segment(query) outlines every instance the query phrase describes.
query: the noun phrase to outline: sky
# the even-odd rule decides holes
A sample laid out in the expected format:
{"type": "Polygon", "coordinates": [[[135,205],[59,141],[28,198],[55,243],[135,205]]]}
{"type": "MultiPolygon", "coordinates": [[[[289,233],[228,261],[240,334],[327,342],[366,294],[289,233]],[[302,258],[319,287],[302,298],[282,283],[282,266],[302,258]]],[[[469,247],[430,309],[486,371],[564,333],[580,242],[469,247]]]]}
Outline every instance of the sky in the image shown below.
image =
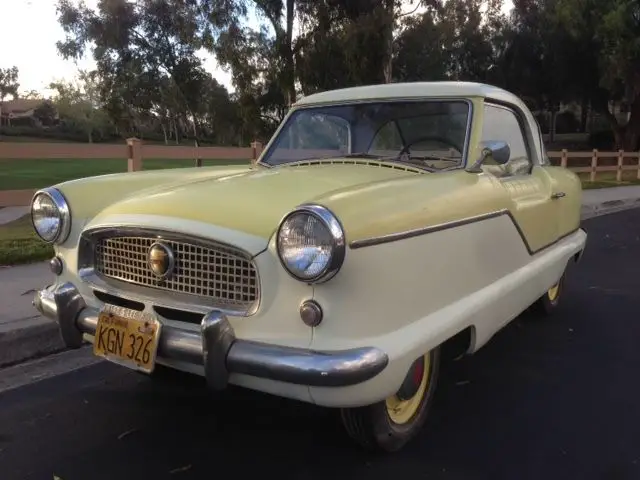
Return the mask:
{"type": "MultiPolygon", "coordinates": [[[[0,12],[2,12],[2,20],[0,30],[0,68],[15,66],[19,67],[20,94],[35,90],[46,96],[51,94],[47,87],[50,82],[57,80],[72,80],[80,69],[91,69],[94,65],[91,58],[85,58],[76,63],[62,59],[57,53],[56,42],[64,38],[64,34],[57,21],[56,8],[57,0],[0,0],[0,12]],[[29,31],[32,36],[25,36],[25,19],[29,19],[29,31]]],[[[201,57],[204,61],[205,68],[221,83],[232,91],[231,75],[221,69],[212,55],[202,52],[201,57]]],[[[95,7],[97,0],[84,0],[88,6],[95,7]]],[[[510,9],[512,4],[510,0],[506,0],[505,8],[510,9]]],[[[257,21],[253,18],[250,24],[257,21]]]]}

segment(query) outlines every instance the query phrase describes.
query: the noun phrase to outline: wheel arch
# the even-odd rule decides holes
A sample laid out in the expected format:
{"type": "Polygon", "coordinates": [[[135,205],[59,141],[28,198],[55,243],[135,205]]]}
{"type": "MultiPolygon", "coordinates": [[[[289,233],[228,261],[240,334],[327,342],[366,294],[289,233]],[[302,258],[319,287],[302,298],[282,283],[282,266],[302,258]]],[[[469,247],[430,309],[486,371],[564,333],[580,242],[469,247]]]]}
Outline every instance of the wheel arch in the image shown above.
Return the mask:
{"type": "Polygon", "coordinates": [[[441,350],[444,357],[454,359],[464,355],[472,354],[476,349],[476,327],[472,325],[465,328],[454,335],[441,344],[441,350]]]}

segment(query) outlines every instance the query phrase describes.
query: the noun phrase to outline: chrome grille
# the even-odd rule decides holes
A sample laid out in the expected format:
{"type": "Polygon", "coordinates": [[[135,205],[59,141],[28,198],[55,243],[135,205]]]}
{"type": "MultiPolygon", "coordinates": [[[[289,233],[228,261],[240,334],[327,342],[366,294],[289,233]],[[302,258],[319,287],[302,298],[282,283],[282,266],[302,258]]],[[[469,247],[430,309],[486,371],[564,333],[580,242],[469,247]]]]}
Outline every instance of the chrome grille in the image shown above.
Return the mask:
{"type": "Polygon", "coordinates": [[[249,310],[259,298],[259,283],[256,268],[243,252],[232,247],[219,244],[207,246],[180,240],[162,239],[163,243],[172,249],[175,259],[175,273],[167,279],[159,279],[151,271],[147,262],[148,249],[159,239],[152,236],[119,236],[96,239],[95,248],[95,270],[101,276],[137,285],[211,299],[213,306],[236,310],[249,310]]]}

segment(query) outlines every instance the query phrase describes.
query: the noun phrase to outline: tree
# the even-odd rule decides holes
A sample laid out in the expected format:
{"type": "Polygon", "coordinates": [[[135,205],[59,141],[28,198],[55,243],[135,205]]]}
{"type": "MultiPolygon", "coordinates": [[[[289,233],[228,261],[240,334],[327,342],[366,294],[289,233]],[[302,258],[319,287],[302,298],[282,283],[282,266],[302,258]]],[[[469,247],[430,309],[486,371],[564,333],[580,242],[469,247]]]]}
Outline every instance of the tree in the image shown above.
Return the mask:
{"type": "Polygon", "coordinates": [[[10,95],[15,98],[18,94],[19,83],[18,82],[19,72],[18,68],[14,66],[14,67],[3,69],[0,68],[0,121],[2,116],[2,105],[6,97],[10,95]]]}
{"type": "Polygon", "coordinates": [[[33,115],[36,120],[43,126],[52,126],[57,122],[58,118],[58,112],[53,104],[50,100],[44,100],[34,111],[33,115]]]}
{"type": "Polygon", "coordinates": [[[501,37],[506,19],[500,12],[502,2],[498,0],[449,0],[443,4],[435,4],[420,15],[407,18],[404,22],[405,27],[396,40],[394,67],[397,79],[402,81],[437,80],[496,81],[491,72],[498,62],[500,55],[500,42],[495,41],[501,37]]]}
{"type": "Polygon", "coordinates": [[[33,89],[21,95],[26,99],[32,99],[39,100],[43,99],[41,93],[36,90],[33,90],[33,89]]]}
{"type": "Polygon", "coordinates": [[[138,2],[119,0],[98,3],[98,8],[94,11],[81,2],[77,5],[68,0],[60,0],[57,7],[59,20],[66,34],[65,40],[58,43],[58,49],[64,58],[79,58],[90,47],[97,65],[96,76],[100,79],[99,88],[100,97],[110,115],[121,129],[139,131],[142,120],[148,121],[149,113],[153,108],[165,111],[170,107],[173,125],[177,131],[177,125],[189,126],[194,138],[198,136],[198,112],[202,91],[210,77],[203,69],[201,61],[196,55],[201,25],[197,21],[200,17],[200,12],[194,2],[167,0],[142,0],[138,2]]]}
{"type": "Polygon", "coordinates": [[[103,130],[108,124],[106,113],[102,110],[98,90],[98,84],[94,73],[80,71],[77,81],[71,82],[54,82],[50,84],[49,88],[56,91],[56,95],[54,99],[55,106],[63,122],[70,124],[86,133],[88,142],[92,143],[96,132],[103,130]]]}
{"type": "Polygon", "coordinates": [[[197,0],[205,21],[202,25],[202,45],[216,55],[219,64],[224,68],[231,71],[233,83],[239,95],[238,99],[241,103],[245,126],[264,131],[272,130],[282,118],[286,109],[296,101],[297,95],[296,85],[295,42],[293,31],[296,12],[300,5],[310,0],[229,0],[221,2],[214,0],[197,0]],[[248,11],[253,11],[262,22],[256,30],[246,25],[248,11]]]}
{"type": "Polygon", "coordinates": [[[553,0],[514,0],[514,8],[503,34],[505,47],[494,73],[496,82],[523,97],[526,103],[534,110],[550,110],[552,114],[550,132],[552,142],[555,131],[555,118],[561,101],[578,100],[582,98],[581,90],[578,86],[581,58],[584,54],[576,51],[577,44],[568,35],[565,28],[555,19],[553,0]]]}
{"type": "Polygon", "coordinates": [[[633,0],[557,0],[554,10],[557,22],[566,26],[569,35],[588,53],[584,66],[586,71],[580,82],[583,88],[589,96],[594,109],[605,116],[613,130],[617,147],[632,151],[637,148],[640,135],[640,43],[637,36],[640,31],[640,4],[633,0]],[[630,115],[627,121],[619,121],[611,110],[612,102],[620,100],[629,106],[630,115]]]}

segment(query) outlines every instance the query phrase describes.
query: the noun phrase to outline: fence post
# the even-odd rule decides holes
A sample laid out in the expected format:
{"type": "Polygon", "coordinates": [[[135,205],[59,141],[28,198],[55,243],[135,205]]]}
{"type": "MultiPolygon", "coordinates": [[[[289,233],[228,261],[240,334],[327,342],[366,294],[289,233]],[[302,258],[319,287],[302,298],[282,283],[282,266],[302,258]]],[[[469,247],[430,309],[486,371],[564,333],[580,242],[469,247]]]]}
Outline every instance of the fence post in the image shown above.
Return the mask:
{"type": "Polygon", "coordinates": [[[637,179],[640,180],[640,152],[638,152],[638,166],[637,175],[637,179]]]}
{"type": "Polygon", "coordinates": [[[262,151],[262,143],[258,141],[255,141],[251,143],[252,153],[252,163],[255,163],[260,155],[262,151]]]}
{"type": "Polygon", "coordinates": [[[566,168],[567,168],[568,162],[568,153],[567,149],[562,149],[561,157],[561,161],[560,163],[561,167],[566,168]]]}
{"type": "Polygon", "coordinates": [[[622,180],[622,176],[623,170],[622,170],[624,158],[624,153],[623,149],[618,151],[617,163],[616,182],[621,184],[622,180]]]}
{"type": "Polygon", "coordinates": [[[593,152],[591,164],[590,182],[595,182],[596,180],[596,174],[598,159],[598,150],[594,148],[593,152]]]}
{"type": "Polygon", "coordinates": [[[134,137],[127,139],[128,153],[128,172],[142,171],[142,154],[141,143],[140,139],[134,137]]]}

